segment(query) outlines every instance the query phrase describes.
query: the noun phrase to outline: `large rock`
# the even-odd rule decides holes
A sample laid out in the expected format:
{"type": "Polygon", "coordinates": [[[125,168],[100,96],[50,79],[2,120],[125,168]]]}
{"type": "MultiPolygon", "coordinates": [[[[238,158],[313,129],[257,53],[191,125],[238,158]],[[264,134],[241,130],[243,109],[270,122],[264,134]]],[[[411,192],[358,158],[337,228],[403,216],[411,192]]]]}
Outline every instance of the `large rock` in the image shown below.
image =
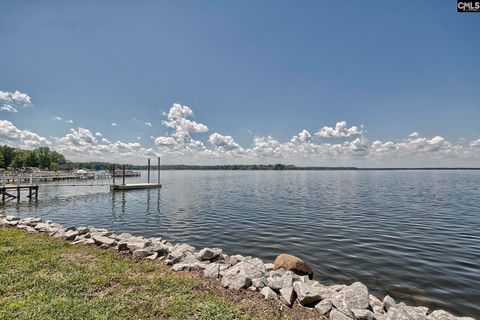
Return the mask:
{"type": "Polygon", "coordinates": [[[330,299],[326,299],[321,301],[315,305],[315,309],[323,315],[326,315],[332,308],[332,302],[330,299]]]}
{"type": "Polygon", "coordinates": [[[267,278],[267,285],[272,289],[277,291],[284,287],[292,287],[293,285],[294,279],[293,274],[290,270],[282,274],[282,276],[278,276],[274,275],[267,278]]]}
{"type": "Polygon", "coordinates": [[[35,226],[38,223],[42,221],[42,219],[40,218],[35,218],[29,217],[31,218],[26,218],[21,220],[20,223],[23,224],[27,225],[31,227],[35,226]]]}
{"type": "Polygon", "coordinates": [[[145,247],[145,243],[144,242],[134,241],[127,241],[123,240],[119,242],[117,247],[118,251],[129,251],[132,253],[137,250],[146,248],[145,247]]]}
{"type": "Polygon", "coordinates": [[[115,240],[108,237],[99,235],[94,235],[96,236],[92,236],[92,238],[97,245],[102,245],[104,244],[110,247],[115,245],[116,241],[115,240]]]}
{"type": "Polygon", "coordinates": [[[375,313],[384,313],[384,306],[382,301],[381,301],[376,297],[370,294],[369,297],[369,303],[370,307],[374,312],[375,313]]]}
{"type": "Polygon", "coordinates": [[[383,319],[388,320],[413,320],[411,319],[418,320],[427,320],[427,316],[421,317],[423,316],[413,318],[404,310],[400,308],[390,307],[388,311],[383,319]]]}
{"type": "Polygon", "coordinates": [[[298,300],[302,306],[312,306],[321,300],[322,300],[322,288],[318,287],[309,286],[308,284],[298,281],[294,283],[293,287],[295,292],[296,292],[298,300]]]}
{"type": "Polygon", "coordinates": [[[76,237],[78,234],[78,232],[73,230],[69,230],[64,233],[64,238],[69,241],[73,241],[76,237]]]}
{"type": "Polygon", "coordinates": [[[34,228],[36,230],[40,232],[49,232],[50,230],[50,225],[48,223],[42,222],[41,223],[37,223],[34,228]]]}
{"type": "Polygon", "coordinates": [[[179,262],[183,259],[184,256],[189,255],[194,253],[195,249],[196,248],[187,244],[179,244],[181,245],[176,245],[170,249],[170,252],[167,257],[167,264],[175,264],[179,262]]]}
{"type": "Polygon", "coordinates": [[[212,278],[216,278],[219,276],[220,270],[220,265],[217,263],[211,263],[205,268],[204,272],[204,276],[212,278]]]}
{"type": "Polygon", "coordinates": [[[430,311],[428,307],[418,306],[402,306],[401,309],[407,313],[412,319],[414,319],[422,317],[426,317],[427,315],[430,311]]]}
{"type": "Polygon", "coordinates": [[[333,305],[340,311],[346,314],[350,314],[352,309],[367,309],[369,306],[369,295],[367,287],[362,283],[356,282],[351,285],[344,288],[337,293],[332,299],[333,305]]]}
{"type": "Polygon", "coordinates": [[[277,298],[277,294],[270,288],[269,287],[265,287],[261,289],[260,292],[265,298],[266,299],[275,299],[277,298]]]}
{"type": "Polygon", "coordinates": [[[160,242],[155,242],[145,248],[146,249],[152,252],[154,252],[161,256],[166,255],[170,252],[169,251],[168,247],[164,244],[160,242]]]}
{"type": "Polygon", "coordinates": [[[224,276],[240,274],[250,279],[258,279],[264,277],[266,274],[265,266],[261,260],[257,258],[251,259],[245,259],[238,263],[221,273],[224,276]]]}
{"type": "Polygon", "coordinates": [[[436,310],[429,314],[429,315],[427,319],[430,320],[474,320],[473,318],[467,317],[456,317],[451,314],[450,313],[443,310],[436,310]]]}
{"type": "Polygon", "coordinates": [[[6,216],[5,219],[8,221],[19,221],[20,219],[19,217],[15,216],[8,215],[10,216],[6,216]]]}
{"type": "Polygon", "coordinates": [[[353,319],[347,316],[343,313],[337,310],[333,309],[330,313],[330,315],[329,319],[332,320],[351,320],[353,319]]]}
{"type": "Polygon", "coordinates": [[[242,274],[229,274],[231,275],[226,275],[222,278],[221,285],[224,287],[236,290],[244,289],[249,287],[251,283],[251,279],[242,274]]]}
{"type": "Polygon", "coordinates": [[[222,249],[216,248],[203,248],[205,249],[201,249],[197,256],[200,261],[210,261],[215,259],[219,257],[222,253],[223,252],[222,249]]]}
{"type": "Polygon", "coordinates": [[[388,295],[384,297],[383,302],[383,307],[385,311],[387,311],[392,307],[396,308],[397,306],[397,304],[393,298],[388,295]]]}
{"type": "Polygon", "coordinates": [[[374,314],[374,313],[369,310],[365,309],[352,309],[352,312],[355,320],[375,320],[376,318],[374,314]]]}
{"type": "Polygon", "coordinates": [[[152,251],[145,249],[138,249],[134,251],[133,250],[132,257],[135,259],[140,259],[145,258],[152,255],[153,254],[152,251]]]}
{"type": "Polygon", "coordinates": [[[295,297],[295,292],[293,288],[294,287],[284,287],[279,290],[279,292],[282,300],[287,306],[291,306],[293,304],[295,297]]]}
{"type": "Polygon", "coordinates": [[[301,259],[295,256],[288,254],[281,254],[275,259],[274,264],[276,270],[282,268],[293,272],[299,275],[308,275],[312,279],[313,273],[311,268],[301,259]]]}

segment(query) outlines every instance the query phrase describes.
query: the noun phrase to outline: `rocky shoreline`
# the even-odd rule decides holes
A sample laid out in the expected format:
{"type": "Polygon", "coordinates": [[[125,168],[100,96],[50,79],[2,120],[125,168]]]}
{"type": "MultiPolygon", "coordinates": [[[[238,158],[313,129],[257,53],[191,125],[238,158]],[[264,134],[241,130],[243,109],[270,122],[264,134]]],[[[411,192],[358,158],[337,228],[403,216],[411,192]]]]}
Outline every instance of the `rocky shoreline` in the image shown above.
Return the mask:
{"type": "Polygon", "coordinates": [[[267,299],[275,299],[290,307],[295,304],[311,309],[312,317],[322,317],[334,320],[405,320],[409,319],[428,320],[475,320],[469,317],[457,317],[443,310],[432,311],[425,307],[408,306],[402,302],[398,303],[388,295],[381,300],[369,293],[364,283],[356,282],[350,285],[333,285],[327,286],[311,279],[313,272],[300,258],[285,254],[278,256],[274,263],[265,263],[259,258],[224,254],[221,248],[204,248],[197,251],[195,247],[182,243],[174,244],[160,237],[146,238],[132,235],[128,233],[115,234],[105,229],[90,227],[71,226],[65,227],[57,223],[39,218],[23,218],[0,215],[0,226],[7,226],[19,228],[31,233],[43,233],[55,238],[61,238],[78,245],[95,245],[105,249],[114,249],[131,255],[135,259],[145,259],[161,261],[170,266],[175,271],[197,271],[210,278],[221,278],[221,286],[234,290],[245,290],[258,291],[267,299]]]}

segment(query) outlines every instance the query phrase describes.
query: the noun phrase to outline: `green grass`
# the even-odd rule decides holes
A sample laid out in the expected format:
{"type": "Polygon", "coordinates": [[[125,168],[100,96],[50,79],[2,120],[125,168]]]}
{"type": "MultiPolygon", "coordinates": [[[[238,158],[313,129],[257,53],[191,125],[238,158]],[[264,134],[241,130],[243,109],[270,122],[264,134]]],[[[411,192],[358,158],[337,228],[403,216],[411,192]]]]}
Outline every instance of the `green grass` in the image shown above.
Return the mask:
{"type": "Polygon", "coordinates": [[[29,234],[23,231],[11,228],[0,228],[0,319],[171,319],[229,319],[274,318],[274,312],[267,307],[260,309],[253,308],[247,304],[236,304],[221,295],[220,290],[202,290],[200,280],[190,276],[171,272],[163,264],[150,261],[133,262],[129,257],[121,257],[115,252],[88,246],[76,246],[63,240],[53,239],[43,235],[29,234]]]}

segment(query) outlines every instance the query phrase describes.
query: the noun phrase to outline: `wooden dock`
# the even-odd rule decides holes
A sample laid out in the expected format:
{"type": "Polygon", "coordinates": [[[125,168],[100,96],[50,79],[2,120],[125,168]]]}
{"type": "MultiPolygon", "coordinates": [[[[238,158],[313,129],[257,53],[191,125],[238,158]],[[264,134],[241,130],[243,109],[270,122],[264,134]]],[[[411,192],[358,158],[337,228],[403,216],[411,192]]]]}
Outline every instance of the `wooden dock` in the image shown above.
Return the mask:
{"type": "Polygon", "coordinates": [[[162,185],[157,183],[138,183],[134,184],[112,184],[111,186],[111,190],[129,190],[148,189],[157,189],[162,187],[162,185]]]}
{"type": "MultiPolygon", "coordinates": [[[[113,175],[113,183],[110,187],[111,191],[122,190],[129,190],[152,189],[157,189],[162,188],[162,184],[160,184],[160,157],[158,157],[158,164],[157,168],[158,172],[158,183],[150,183],[150,159],[148,159],[147,172],[147,183],[141,183],[127,184],[125,183],[126,171],[125,165],[122,166],[121,174],[122,178],[122,184],[116,184],[115,181],[116,174],[113,175]]],[[[115,165],[113,172],[117,172],[115,165]]]]}
{"type": "Polygon", "coordinates": [[[16,199],[18,203],[19,201],[20,203],[21,191],[24,190],[28,190],[28,194],[25,196],[31,200],[33,199],[38,200],[38,192],[39,186],[37,185],[3,185],[5,186],[0,186],[0,193],[2,200],[2,204],[5,204],[7,200],[11,200],[16,199]]]}

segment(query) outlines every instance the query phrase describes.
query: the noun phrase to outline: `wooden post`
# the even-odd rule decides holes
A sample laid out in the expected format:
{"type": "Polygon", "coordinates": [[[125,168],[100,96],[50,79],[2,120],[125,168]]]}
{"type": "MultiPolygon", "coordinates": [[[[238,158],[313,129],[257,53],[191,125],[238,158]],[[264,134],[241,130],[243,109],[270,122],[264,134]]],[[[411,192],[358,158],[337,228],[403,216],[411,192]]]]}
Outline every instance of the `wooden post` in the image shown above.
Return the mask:
{"type": "Polygon", "coordinates": [[[147,168],[148,166],[147,171],[148,169],[147,178],[147,183],[150,183],[150,157],[148,160],[148,164],[147,168]]]}
{"type": "Polygon", "coordinates": [[[113,167],[112,180],[113,178],[112,184],[115,185],[115,176],[116,170],[116,166],[114,163],[113,167]]]}
{"type": "Polygon", "coordinates": [[[160,157],[158,157],[158,161],[157,174],[157,181],[159,185],[160,183],[160,157]]]}
{"type": "Polygon", "coordinates": [[[36,189],[35,195],[35,199],[37,202],[38,198],[38,194],[39,186],[37,185],[35,189],[36,189]]]}
{"type": "Polygon", "coordinates": [[[123,177],[122,180],[123,181],[123,185],[125,185],[125,165],[123,165],[122,168],[123,177]]]}
{"type": "Polygon", "coordinates": [[[32,191],[33,187],[31,185],[29,188],[29,197],[28,195],[30,201],[32,198],[32,191]]]}
{"type": "Polygon", "coordinates": [[[17,189],[17,202],[20,202],[20,187],[18,184],[17,189]]]}

